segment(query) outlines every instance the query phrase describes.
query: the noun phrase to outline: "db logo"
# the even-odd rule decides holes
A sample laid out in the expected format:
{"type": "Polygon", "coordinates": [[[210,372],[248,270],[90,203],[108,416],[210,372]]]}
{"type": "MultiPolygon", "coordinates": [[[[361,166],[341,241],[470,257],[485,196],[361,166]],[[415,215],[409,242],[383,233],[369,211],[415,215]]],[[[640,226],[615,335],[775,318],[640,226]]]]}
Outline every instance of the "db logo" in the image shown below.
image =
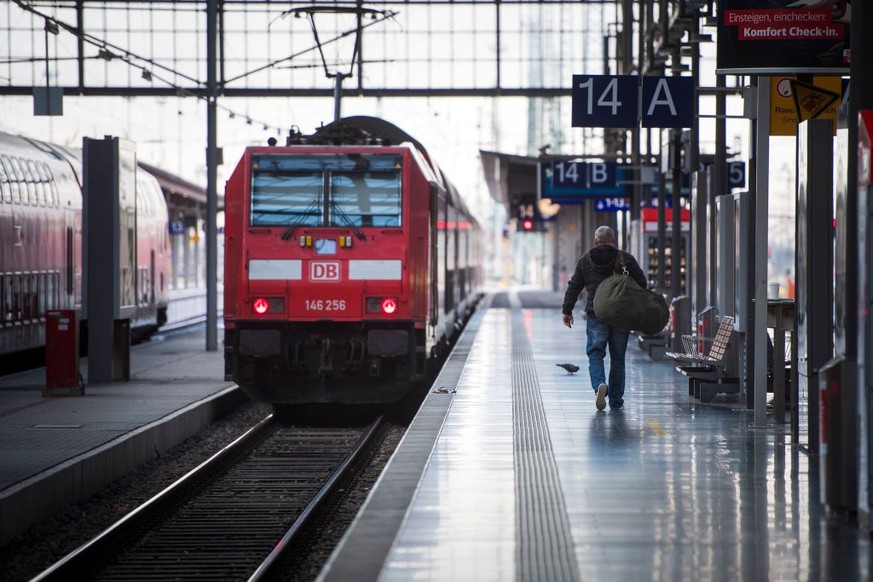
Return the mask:
{"type": "Polygon", "coordinates": [[[310,262],[309,277],[311,281],[340,281],[340,263],[337,261],[326,261],[316,262],[310,262]]]}

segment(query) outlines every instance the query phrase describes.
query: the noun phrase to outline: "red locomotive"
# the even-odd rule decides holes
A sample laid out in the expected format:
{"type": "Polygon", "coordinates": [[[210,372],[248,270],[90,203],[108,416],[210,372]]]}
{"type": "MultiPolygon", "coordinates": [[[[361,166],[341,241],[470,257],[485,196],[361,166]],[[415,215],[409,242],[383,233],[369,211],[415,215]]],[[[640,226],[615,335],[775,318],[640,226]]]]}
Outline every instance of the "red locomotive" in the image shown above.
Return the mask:
{"type": "Polygon", "coordinates": [[[285,147],[248,147],[227,183],[225,194],[225,371],[252,399],[277,405],[307,403],[382,403],[397,400],[434,370],[479,299],[481,282],[481,230],[455,190],[419,143],[391,123],[372,117],[349,117],[323,127],[309,137],[293,133],[285,147]]]}
{"type": "MultiPolygon", "coordinates": [[[[87,329],[87,314],[83,308],[82,211],[82,166],[81,151],[0,132],[0,356],[14,356],[24,351],[43,347],[45,342],[45,311],[59,309],[79,309],[83,329],[87,329]]],[[[157,179],[140,168],[137,173],[136,207],[122,210],[136,216],[136,249],[126,257],[130,263],[122,265],[135,288],[135,308],[132,315],[131,330],[135,337],[147,337],[166,321],[169,295],[170,258],[167,205],[157,179]]]]}

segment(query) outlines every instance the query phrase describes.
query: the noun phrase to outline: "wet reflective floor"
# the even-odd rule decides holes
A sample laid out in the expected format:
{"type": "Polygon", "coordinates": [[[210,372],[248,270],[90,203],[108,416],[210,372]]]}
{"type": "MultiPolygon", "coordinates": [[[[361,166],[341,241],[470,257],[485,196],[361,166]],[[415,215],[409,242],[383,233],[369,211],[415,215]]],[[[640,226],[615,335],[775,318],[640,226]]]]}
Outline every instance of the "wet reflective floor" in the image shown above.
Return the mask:
{"type": "Polygon", "coordinates": [[[585,323],[579,316],[571,331],[561,324],[560,307],[525,309],[516,294],[484,311],[445,422],[381,572],[381,580],[667,580],[869,580],[871,576],[871,541],[850,518],[828,515],[819,501],[818,458],[792,442],[788,426],[775,426],[771,414],[766,427],[752,428],[753,413],[726,395],[711,404],[700,403],[688,395],[687,381],[668,359],[653,362],[637,345],[634,335],[628,348],[625,408],[598,412],[586,368],[585,323]],[[575,363],[581,369],[571,375],[556,363],[575,363]]]}

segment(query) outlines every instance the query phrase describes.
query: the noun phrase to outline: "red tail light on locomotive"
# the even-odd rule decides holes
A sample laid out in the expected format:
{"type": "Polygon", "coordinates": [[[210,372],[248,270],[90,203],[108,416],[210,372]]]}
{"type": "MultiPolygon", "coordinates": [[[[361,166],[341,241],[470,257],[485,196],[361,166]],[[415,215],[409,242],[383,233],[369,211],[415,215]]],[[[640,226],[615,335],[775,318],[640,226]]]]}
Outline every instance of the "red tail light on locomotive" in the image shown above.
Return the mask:
{"type": "Polygon", "coordinates": [[[387,315],[393,315],[397,312],[399,305],[398,299],[394,297],[366,297],[366,313],[371,314],[379,313],[387,315]]]}

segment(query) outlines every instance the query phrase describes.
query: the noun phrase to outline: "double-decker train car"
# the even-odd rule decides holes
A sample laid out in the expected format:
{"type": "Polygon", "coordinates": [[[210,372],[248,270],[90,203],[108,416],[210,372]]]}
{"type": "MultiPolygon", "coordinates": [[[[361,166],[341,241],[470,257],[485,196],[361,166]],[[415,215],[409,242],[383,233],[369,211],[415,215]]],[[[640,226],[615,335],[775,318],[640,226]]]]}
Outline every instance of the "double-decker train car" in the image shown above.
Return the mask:
{"type": "MultiPolygon", "coordinates": [[[[50,309],[79,309],[82,329],[87,329],[87,301],[83,301],[82,218],[83,200],[81,151],[0,132],[0,356],[6,356],[45,346],[45,315],[50,309]]],[[[138,169],[135,207],[121,210],[135,216],[135,227],[126,240],[136,238],[135,249],[122,258],[124,277],[135,277],[136,295],[131,325],[133,336],[148,336],[166,321],[170,264],[167,205],[157,180],[143,170],[138,169]]]]}
{"type": "Polygon", "coordinates": [[[394,125],[373,117],[347,117],[323,127],[308,137],[292,133],[285,146],[248,147],[225,187],[225,371],[252,399],[271,403],[279,409],[285,405],[386,403],[399,399],[437,367],[481,295],[481,229],[456,191],[420,144],[394,125]]]}

